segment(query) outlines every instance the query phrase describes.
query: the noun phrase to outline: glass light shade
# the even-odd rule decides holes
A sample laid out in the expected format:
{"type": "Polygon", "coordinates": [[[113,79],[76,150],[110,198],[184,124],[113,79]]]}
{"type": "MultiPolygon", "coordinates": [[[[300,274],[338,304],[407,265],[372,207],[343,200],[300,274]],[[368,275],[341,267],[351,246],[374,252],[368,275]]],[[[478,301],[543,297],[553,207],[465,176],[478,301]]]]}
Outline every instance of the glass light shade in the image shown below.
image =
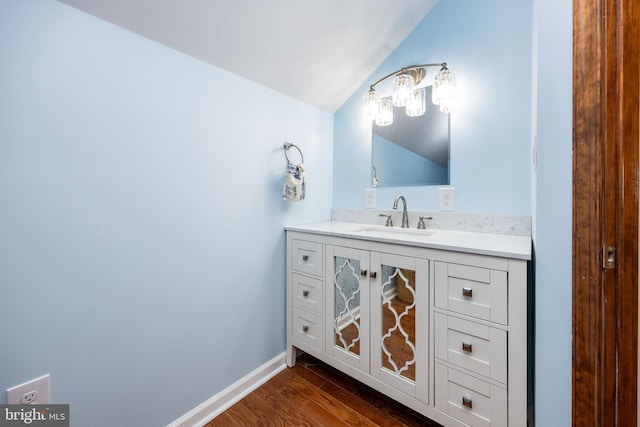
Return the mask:
{"type": "Polygon", "coordinates": [[[446,113],[450,113],[451,111],[451,106],[449,103],[442,101],[441,102],[439,108],[441,112],[446,113]]]}
{"type": "Polygon", "coordinates": [[[375,120],[376,125],[381,126],[387,126],[393,123],[393,106],[392,101],[389,97],[381,99],[379,106],[380,106],[378,116],[375,120]]]}
{"type": "Polygon", "coordinates": [[[372,88],[364,97],[364,113],[367,120],[376,120],[378,116],[380,107],[380,95],[372,88]]]}
{"type": "Polygon", "coordinates": [[[393,93],[392,97],[393,101],[393,105],[400,107],[405,106],[413,91],[414,85],[414,81],[412,76],[408,74],[401,74],[394,78],[393,83],[393,93]]]}
{"type": "Polygon", "coordinates": [[[425,93],[425,88],[421,88],[413,91],[406,105],[406,112],[407,116],[414,117],[420,116],[424,114],[426,110],[425,93]]]}
{"type": "Polygon", "coordinates": [[[432,100],[434,104],[439,105],[442,112],[449,112],[452,105],[455,99],[455,74],[445,67],[443,67],[436,75],[432,91],[432,100]]]}

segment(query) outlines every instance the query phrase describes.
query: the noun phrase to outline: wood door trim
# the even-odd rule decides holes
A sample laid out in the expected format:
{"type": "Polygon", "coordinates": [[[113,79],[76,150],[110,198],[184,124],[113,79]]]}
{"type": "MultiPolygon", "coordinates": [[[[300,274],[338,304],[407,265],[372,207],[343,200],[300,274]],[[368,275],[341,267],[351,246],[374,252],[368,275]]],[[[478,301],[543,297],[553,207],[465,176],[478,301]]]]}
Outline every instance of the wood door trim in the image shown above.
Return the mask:
{"type": "Polygon", "coordinates": [[[598,375],[600,375],[601,355],[597,349],[601,347],[600,341],[602,334],[598,320],[600,316],[601,296],[597,285],[600,281],[601,269],[592,262],[594,255],[592,247],[600,241],[599,230],[589,225],[602,223],[598,197],[601,192],[601,176],[599,144],[602,139],[601,106],[601,86],[600,43],[595,42],[601,38],[599,21],[601,17],[596,0],[592,3],[587,0],[574,0],[573,69],[573,237],[573,331],[572,411],[574,427],[580,425],[587,419],[594,421],[600,419],[600,404],[594,403],[600,398],[598,375]],[[597,63],[590,73],[583,72],[597,63]]]}
{"type": "Polygon", "coordinates": [[[640,12],[636,0],[574,0],[574,21],[573,86],[574,90],[573,235],[573,367],[572,406],[574,426],[637,426],[638,276],[638,165],[639,111],[638,107],[639,85],[640,12]],[[598,250],[603,244],[615,245],[617,249],[616,269],[603,271],[597,260],[598,250]]]}

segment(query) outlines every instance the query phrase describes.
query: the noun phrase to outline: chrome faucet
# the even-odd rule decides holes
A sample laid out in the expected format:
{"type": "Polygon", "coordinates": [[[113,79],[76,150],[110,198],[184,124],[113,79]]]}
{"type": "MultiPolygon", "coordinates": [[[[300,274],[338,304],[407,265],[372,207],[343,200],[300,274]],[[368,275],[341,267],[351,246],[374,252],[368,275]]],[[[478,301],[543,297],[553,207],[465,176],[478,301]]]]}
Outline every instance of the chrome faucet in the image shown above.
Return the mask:
{"type": "Polygon", "coordinates": [[[401,228],[409,228],[408,216],[407,209],[407,203],[405,197],[401,195],[400,195],[395,198],[394,202],[393,209],[397,209],[398,207],[398,201],[402,199],[403,205],[403,212],[401,228]]]}

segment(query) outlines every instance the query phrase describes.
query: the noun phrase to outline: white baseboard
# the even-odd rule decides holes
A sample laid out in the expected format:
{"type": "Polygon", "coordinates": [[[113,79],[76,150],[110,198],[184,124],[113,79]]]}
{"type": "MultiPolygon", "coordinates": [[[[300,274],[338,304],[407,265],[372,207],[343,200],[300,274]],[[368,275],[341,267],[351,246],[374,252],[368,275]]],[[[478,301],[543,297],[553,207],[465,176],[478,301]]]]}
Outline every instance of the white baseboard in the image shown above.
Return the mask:
{"type": "Polygon", "coordinates": [[[285,360],[286,351],[277,356],[228,387],[201,404],[166,427],[201,427],[213,419],[280,372],[286,368],[285,360]]]}

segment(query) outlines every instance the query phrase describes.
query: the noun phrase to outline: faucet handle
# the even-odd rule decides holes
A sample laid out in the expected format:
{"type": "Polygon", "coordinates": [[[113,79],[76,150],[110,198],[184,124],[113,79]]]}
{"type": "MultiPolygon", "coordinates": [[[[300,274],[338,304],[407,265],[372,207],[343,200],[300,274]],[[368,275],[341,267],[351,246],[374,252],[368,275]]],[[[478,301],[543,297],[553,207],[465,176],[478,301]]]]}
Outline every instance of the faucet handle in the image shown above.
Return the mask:
{"type": "Polygon", "coordinates": [[[391,227],[393,226],[392,219],[391,220],[392,216],[391,214],[379,214],[380,217],[385,217],[387,218],[385,226],[387,227],[391,227]]]}
{"type": "Polygon", "coordinates": [[[423,229],[427,228],[425,226],[424,220],[431,220],[434,218],[430,216],[427,217],[423,216],[419,216],[419,221],[417,227],[417,229],[423,229]]]}

